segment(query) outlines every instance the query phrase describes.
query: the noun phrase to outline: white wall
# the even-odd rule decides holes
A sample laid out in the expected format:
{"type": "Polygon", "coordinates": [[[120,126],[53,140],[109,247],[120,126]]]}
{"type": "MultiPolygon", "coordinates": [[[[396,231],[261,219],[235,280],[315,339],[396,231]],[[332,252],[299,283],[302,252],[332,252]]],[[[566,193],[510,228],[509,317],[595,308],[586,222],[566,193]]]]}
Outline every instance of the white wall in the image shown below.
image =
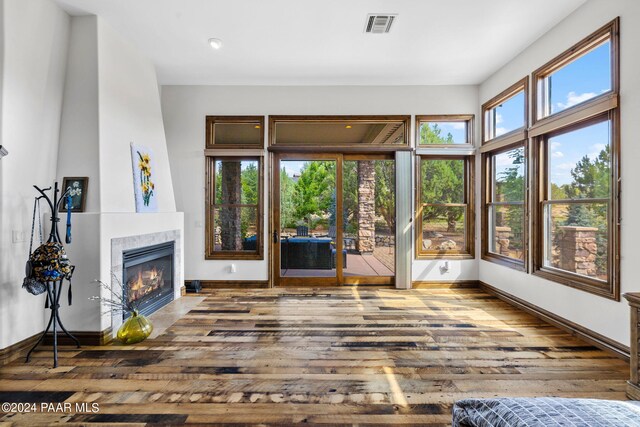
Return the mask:
{"type": "MultiPolygon", "coordinates": [[[[477,114],[479,104],[476,86],[408,86],[386,87],[352,86],[319,87],[291,86],[162,86],[162,106],[178,210],[185,212],[185,279],[222,280],[266,280],[268,276],[268,257],[263,261],[233,261],[237,266],[237,273],[230,273],[228,269],[231,261],[204,260],[204,173],[205,115],[280,115],[284,114],[313,115],[468,114],[477,114]]],[[[439,268],[441,261],[413,261],[414,280],[472,280],[477,278],[477,260],[450,261],[451,270],[443,275],[439,268]]],[[[265,209],[265,225],[269,224],[269,210],[265,209]]],[[[265,188],[269,189],[269,183],[265,181],[265,188]]]]}
{"type": "MultiPolygon", "coordinates": [[[[640,80],[637,73],[640,68],[640,3],[636,0],[590,0],[482,84],[480,88],[480,103],[484,102],[536,69],[583,38],[618,16],[621,16],[621,80],[620,84],[622,205],[621,244],[621,292],[640,291],[640,283],[637,279],[637,271],[633,266],[638,255],[637,243],[640,238],[640,223],[634,219],[640,207],[640,200],[635,195],[635,188],[640,181],[640,146],[637,142],[640,131],[640,80]]],[[[481,280],[624,344],[629,344],[629,310],[625,300],[618,302],[613,301],[484,261],[480,261],[479,276],[481,280]]]]}
{"type": "Polygon", "coordinates": [[[99,141],[98,82],[98,58],[97,17],[93,16],[72,17],[64,97],[57,171],[58,178],[78,176],[89,177],[85,212],[100,212],[100,173],[98,145],[99,141]]]}
{"type": "Polygon", "coordinates": [[[0,234],[0,348],[4,348],[43,330],[45,316],[43,296],[34,297],[21,288],[28,251],[28,242],[12,243],[12,231],[29,232],[31,223],[31,211],[35,194],[32,184],[45,187],[51,184],[55,177],[69,29],[69,16],[49,0],[3,0],[4,52],[2,79],[2,142],[10,152],[9,156],[1,160],[0,195],[0,215],[2,219],[0,234]]]}
{"type": "Polygon", "coordinates": [[[159,212],[175,212],[176,208],[169,165],[155,66],[130,43],[122,38],[103,20],[98,17],[99,110],[101,206],[102,212],[135,212],[133,181],[131,174],[131,142],[149,147],[153,150],[156,171],[152,171],[154,180],[159,212]]]}

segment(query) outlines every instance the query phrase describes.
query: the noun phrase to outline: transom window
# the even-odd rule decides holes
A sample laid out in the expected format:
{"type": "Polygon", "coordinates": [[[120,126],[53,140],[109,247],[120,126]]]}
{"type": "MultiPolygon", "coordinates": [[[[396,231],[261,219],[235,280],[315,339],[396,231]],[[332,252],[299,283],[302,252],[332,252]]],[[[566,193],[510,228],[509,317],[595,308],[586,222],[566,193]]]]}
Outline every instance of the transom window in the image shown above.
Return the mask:
{"type": "Polygon", "coordinates": [[[487,102],[482,106],[483,112],[483,143],[487,143],[493,140],[517,133],[519,130],[524,132],[527,122],[527,97],[528,77],[515,84],[487,102]]]}
{"type": "Polygon", "coordinates": [[[539,119],[550,116],[603,95],[610,93],[614,90],[614,60],[612,36],[615,32],[615,25],[611,23],[577,45],[571,50],[552,61],[534,73],[537,93],[537,105],[536,118],[539,119]]]}
{"type": "Polygon", "coordinates": [[[473,253],[473,176],[473,156],[448,156],[444,157],[420,156],[418,160],[418,188],[417,203],[416,250],[418,258],[473,258],[473,253]]]}
{"type": "Polygon", "coordinates": [[[207,137],[206,144],[206,148],[213,149],[262,149],[264,145],[264,118],[261,116],[208,116],[206,119],[206,131],[207,137]]]}
{"type": "Polygon", "coordinates": [[[473,125],[473,115],[434,115],[430,116],[416,116],[417,138],[418,146],[429,146],[472,145],[473,125]]]}

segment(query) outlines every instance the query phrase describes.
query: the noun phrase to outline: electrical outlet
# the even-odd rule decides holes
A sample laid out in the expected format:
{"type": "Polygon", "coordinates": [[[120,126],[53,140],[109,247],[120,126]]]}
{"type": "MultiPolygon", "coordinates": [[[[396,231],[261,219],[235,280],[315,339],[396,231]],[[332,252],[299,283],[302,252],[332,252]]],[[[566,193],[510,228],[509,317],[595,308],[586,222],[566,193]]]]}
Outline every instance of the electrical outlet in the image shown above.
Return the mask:
{"type": "Polygon", "coordinates": [[[26,242],[27,240],[28,232],[23,230],[12,230],[12,242],[15,243],[19,243],[26,242]]]}

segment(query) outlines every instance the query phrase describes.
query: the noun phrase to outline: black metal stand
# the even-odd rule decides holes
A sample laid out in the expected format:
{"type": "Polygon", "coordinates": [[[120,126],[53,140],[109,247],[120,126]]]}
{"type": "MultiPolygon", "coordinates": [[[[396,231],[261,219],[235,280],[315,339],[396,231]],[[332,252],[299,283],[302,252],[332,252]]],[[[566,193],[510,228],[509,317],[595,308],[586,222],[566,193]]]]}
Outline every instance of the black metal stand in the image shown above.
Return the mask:
{"type": "MultiPolygon", "coordinates": [[[[66,330],[61,321],[59,313],[60,304],[59,304],[63,281],[62,279],[57,281],[47,282],[47,302],[51,312],[50,318],[47,327],[35,345],[31,348],[26,357],[26,362],[29,362],[31,354],[37,346],[41,344],[50,329],[52,329],[53,343],[54,369],[58,366],[58,335],[57,326],[59,325],[63,332],[76,343],[78,349],[80,347],[80,343],[73,335],[66,330]]],[[[38,199],[44,198],[50,206],[52,214],[51,219],[51,229],[47,242],[56,242],[60,243],[60,239],[57,225],[60,220],[58,216],[59,205],[65,198],[67,194],[66,190],[60,198],[58,198],[59,190],[57,181],[52,192],[53,200],[44,192],[51,190],[51,187],[42,189],[36,186],[33,187],[42,195],[38,199]]]]}

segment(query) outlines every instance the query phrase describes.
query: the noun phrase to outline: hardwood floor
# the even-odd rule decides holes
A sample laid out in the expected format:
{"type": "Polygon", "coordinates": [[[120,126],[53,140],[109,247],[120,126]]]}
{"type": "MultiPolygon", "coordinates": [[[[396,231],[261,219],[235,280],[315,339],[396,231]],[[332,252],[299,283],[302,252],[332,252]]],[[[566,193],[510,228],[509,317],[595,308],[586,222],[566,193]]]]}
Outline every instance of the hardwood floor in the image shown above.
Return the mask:
{"type": "Polygon", "coordinates": [[[206,299],[158,337],[133,346],[109,346],[78,349],[67,347],[60,354],[60,368],[51,369],[50,352],[38,351],[29,365],[18,361],[0,368],[0,401],[29,402],[46,402],[98,402],[99,413],[70,413],[0,414],[0,426],[3,422],[30,425],[55,422],[80,423],[99,422],[141,424],[148,423],[273,423],[450,425],[452,402],[467,397],[520,396],[563,396],[623,399],[628,370],[627,364],[477,289],[423,289],[407,291],[352,288],[213,290],[206,299]]]}

